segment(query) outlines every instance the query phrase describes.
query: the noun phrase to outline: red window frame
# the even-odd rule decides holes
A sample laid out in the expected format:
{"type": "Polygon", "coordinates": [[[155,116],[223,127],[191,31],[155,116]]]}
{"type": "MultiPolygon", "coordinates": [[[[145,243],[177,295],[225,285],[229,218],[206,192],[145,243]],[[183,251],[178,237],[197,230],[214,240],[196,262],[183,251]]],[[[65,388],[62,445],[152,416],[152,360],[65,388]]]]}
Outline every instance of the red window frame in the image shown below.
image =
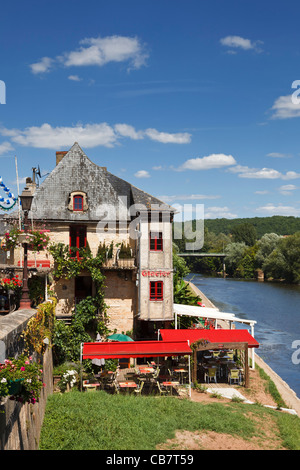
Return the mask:
{"type": "Polygon", "coordinates": [[[74,195],[73,198],[73,211],[83,211],[83,196],[81,195],[74,195]]]}
{"type": "Polygon", "coordinates": [[[150,301],[163,301],[163,281],[150,281],[149,285],[150,287],[150,301]]]}
{"type": "Polygon", "coordinates": [[[78,260],[80,258],[79,254],[79,250],[82,248],[86,248],[87,241],[86,230],[86,226],[79,226],[75,225],[70,227],[69,235],[69,239],[70,253],[73,254],[76,248],[75,256],[78,260]]]}
{"type": "Polygon", "coordinates": [[[163,251],[163,239],[162,232],[155,232],[151,233],[150,231],[150,235],[149,246],[150,251],[163,251]]]}

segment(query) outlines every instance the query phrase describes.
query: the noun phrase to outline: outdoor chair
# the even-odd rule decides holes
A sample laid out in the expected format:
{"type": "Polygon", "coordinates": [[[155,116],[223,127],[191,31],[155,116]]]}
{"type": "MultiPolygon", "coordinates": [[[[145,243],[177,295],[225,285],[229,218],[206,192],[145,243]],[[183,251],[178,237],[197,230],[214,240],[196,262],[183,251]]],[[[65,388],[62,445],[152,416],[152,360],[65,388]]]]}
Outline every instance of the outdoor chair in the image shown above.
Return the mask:
{"type": "Polygon", "coordinates": [[[237,369],[231,369],[229,373],[228,378],[230,385],[233,381],[233,383],[236,383],[240,385],[241,381],[241,375],[239,370],[237,369]]]}
{"type": "Polygon", "coordinates": [[[157,387],[159,391],[160,395],[165,395],[169,393],[169,391],[163,386],[158,382],[157,383],[157,387]]]}
{"type": "Polygon", "coordinates": [[[114,389],[117,395],[118,393],[119,395],[119,392],[120,388],[118,383],[117,380],[114,380],[113,385],[114,389]]]}
{"type": "Polygon", "coordinates": [[[142,391],[144,385],[144,381],[140,381],[137,387],[134,391],[134,392],[136,395],[140,395],[142,391]]]}
{"type": "Polygon", "coordinates": [[[205,381],[209,382],[214,380],[215,383],[217,383],[217,379],[216,375],[217,373],[217,369],[215,368],[208,368],[208,369],[205,373],[205,381]]]}

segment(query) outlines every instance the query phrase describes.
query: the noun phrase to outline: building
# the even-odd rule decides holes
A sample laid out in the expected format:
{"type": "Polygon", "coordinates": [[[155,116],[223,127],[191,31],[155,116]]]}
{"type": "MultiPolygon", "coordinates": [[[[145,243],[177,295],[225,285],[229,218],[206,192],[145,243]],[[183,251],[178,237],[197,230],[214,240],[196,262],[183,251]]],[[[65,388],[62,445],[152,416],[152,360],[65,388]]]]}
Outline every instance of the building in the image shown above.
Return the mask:
{"type": "MultiPolygon", "coordinates": [[[[76,142],[68,152],[56,152],[56,166],[40,185],[36,184],[35,177],[27,179],[26,186],[31,189],[34,196],[29,216],[30,222],[44,224],[52,243],[62,243],[71,247],[81,248],[88,247],[95,256],[99,247],[107,246],[107,256],[102,269],[106,277],[105,300],[109,307],[110,329],[120,332],[134,330],[136,338],[150,338],[155,328],[167,327],[173,319],[172,221],[175,210],[161,201],[119,178],[91,161],[76,142]]],[[[89,273],[83,271],[76,278],[54,280],[52,286],[58,298],[57,317],[71,316],[75,304],[96,291],[89,273]]],[[[37,254],[29,251],[28,262],[29,267],[53,268],[53,260],[49,252],[44,251],[37,254]]],[[[14,264],[22,267],[22,250],[14,250],[14,264]]]]}

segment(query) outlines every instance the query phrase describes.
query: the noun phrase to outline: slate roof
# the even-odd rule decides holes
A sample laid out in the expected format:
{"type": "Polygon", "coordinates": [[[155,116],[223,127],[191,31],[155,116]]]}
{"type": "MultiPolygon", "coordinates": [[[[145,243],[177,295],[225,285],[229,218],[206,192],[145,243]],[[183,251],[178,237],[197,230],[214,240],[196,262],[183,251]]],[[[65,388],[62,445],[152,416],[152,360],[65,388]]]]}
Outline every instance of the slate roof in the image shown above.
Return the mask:
{"type": "Polygon", "coordinates": [[[105,212],[107,213],[106,220],[114,220],[113,213],[117,205],[126,210],[134,204],[142,204],[148,208],[158,205],[163,206],[165,210],[175,212],[175,209],[156,198],[135,187],[124,180],[108,172],[106,168],[98,166],[89,159],[76,141],[71,148],[42,183],[36,191],[29,216],[38,220],[84,221],[99,221],[105,212]],[[81,191],[87,193],[88,210],[83,213],[73,212],[68,209],[68,205],[70,194],[75,191],[81,191]]]}

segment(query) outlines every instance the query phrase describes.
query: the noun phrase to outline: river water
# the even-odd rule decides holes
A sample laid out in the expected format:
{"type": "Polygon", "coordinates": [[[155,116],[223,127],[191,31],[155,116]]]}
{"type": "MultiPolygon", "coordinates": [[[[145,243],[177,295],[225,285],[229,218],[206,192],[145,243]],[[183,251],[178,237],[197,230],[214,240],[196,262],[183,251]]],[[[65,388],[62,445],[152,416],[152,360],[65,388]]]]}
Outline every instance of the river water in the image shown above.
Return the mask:
{"type": "MultiPolygon", "coordinates": [[[[260,346],[256,352],[296,393],[300,399],[300,365],[299,361],[300,357],[300,323],[300,286],[295,286],[277,283],[250,281],[235,279],[207,277],[197,274],[191,274],[186,278],[194,283],[222,312],[233,313],[238,317],[256,321],[254,335],[260,346]]],[[[249,329],[248,325],[237,323],[236,328],[249,329]]]]}

